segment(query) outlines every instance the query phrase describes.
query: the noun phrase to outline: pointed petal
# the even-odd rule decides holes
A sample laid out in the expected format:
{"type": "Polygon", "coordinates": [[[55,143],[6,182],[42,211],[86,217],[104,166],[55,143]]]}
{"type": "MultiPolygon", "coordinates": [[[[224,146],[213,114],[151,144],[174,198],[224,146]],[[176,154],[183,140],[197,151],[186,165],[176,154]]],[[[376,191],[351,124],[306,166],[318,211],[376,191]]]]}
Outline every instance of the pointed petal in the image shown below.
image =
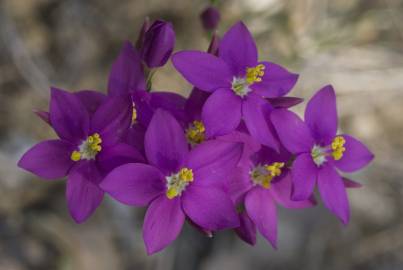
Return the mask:
{"type": "Polygon", "coordinates": [[[241,118],[242,102],[240,98],[227,89],[219,89],[212,94],[207,100],[202,110],[202,120],[205,125],[206,129],[206,135],[210,138],[215,136],[224,135],[236,129],[240,122],[241,118]]]}
{"type": "MultiPolygon", "coordinates": [[[[187,216],[196,224],[205,229],[215,231],[228,228],[234,228],[239,226],[239,220],[235,210],[235,207],[233,203],[226,193],[220,189],[212,186],[208,187],[203,187],[195,185],[190,185],[182,195],[182,206],[187,216]]],[[[196,182],[199,179],[195,179],[196,182]]]]}
{"type": "Polygon", "coordinates": [[[249,216],[255,224],[258,230],[271,244],[275,249],[277,246],[277,211],[275,203],[272,198],[269,192],[259,187],[255,187],[246,195],[245,202],[245,207],[247,212],[249,216]]]}
{"type": "Polygon", "coordinates": [[[277,108],[284,108],[286,109],[294,106],[299,104],[303,102],[303,100],[302,98],[294,97],[278,97],[274,98],[269,98],[267,99],[272,106],[272,107],[277,108]]]}
{"type": "Polygon", "coordinates": [[[344,181],[344,186],[347,188],[361,188],[362,186],[363,185],[359,183],[350,179],[343,177],[342,176],[343,183],[344,181]]]}
{"type": "Polygon", "coordinates": [[[304,208],[311,207],[315,205],[315,202],[309,199],[300,201],[295,201],[291,200],[292,184],[291,176],[290,172],[286,172],[281,177],[278,181],[273,182],[270,191],[275,201],[281,205],[286,208],[293,208],[291,209],[300,208],[304,208]]]}
{"type": "Polygon", "coordinates": [[[127,96],[129,92],[137,90],[146,88],[144,75],[139,54],[129,41],[126,41],[123,46],[118,56],[112,65],[108,81],[108,95],[113,96],[127,96]]]}
{"type": "Polygon", "coordinates": [[[89,130],[89,115],[86,109],[76,95],[56,88],[51,88],[50,113],[50,121],[53,128],[60,138],[73,143],[78,143],[85,138],[89,130]]]}
{"type": "Polygon", "coordinates": [[[100,185],[100,187],[115,199],[124,204],[136,206],[146,206],[155,198],[163,193],[165,189],[165,179],[162,173],[157,169],[149,165],[137,163],[131,163],[120,166],[107,175],[100,185]]]}
{"type": "Polygon", "coordinates": [[[97,154],[96,158],[98,167],[102,170],[102,172],[106,174],[115,168],[121,165],[129,163],[145,163],[145,159],[142,155],[137,149],[130,145],[123,143],[119,143],[112,146],[103,148],[102,151],[97,154]]]}
{"type": "Polygon", "coordinates": [[[256,66],[258,55],[256,45],[254,40],[251,34],[247,28],[242,22],[239,22],[234,25],[226,32],[221,41],[219,47],[219,57],[223,59],[230,67],[232,71],[232,73],[238,76],[245,75],[246,69],[248,67],[252,67],[256,66]]]}
{"type": "Polygon", "coordinates": [[[292,200],[299,201],[307,200],[312,195],[317,179],[317,173],[318,169],[314,163],[310,154],[302,154],[297,156],[292,166],[292,179],[293,185],[292,200]]]}
{"type": "Polygon", "coordinates": [[[37,144],[27,151],[21,158],[18,163],[19,167],[31,172],[38,176],[49,180],[54,179],[60,178],[66,176],[68,172],[72,166],[74,162],[70,158],[72,151],[74,151],[74,146],[67,142],[59,140],[48,140],[37,144]]]}
{"type": "Polygon", "coordinates": [[[102,103],[105,102],[106,98],[107,98],[106,95],[98,91],[90,90],[82,90],[74,93],[80,100],[89,113],[91,115],[95,113],[95,112],[102,103]]]}
{"type": "Polygon", "coordinates": [[[283,109],[277,109],[272,112],[270,117],[275,128],[281,141],[287,150],[295,154],[300,153],[306,152],[310,152],[314,142],[309,130],[305,123],[294,113],[290,111],[283,109]]]}
{"type": "Polygon", "coordinates": [[[366,166],[374,157],[374,156],[366,146],[359,141],[353,137],[348,135],[341,135],[346,141],[344,146],[346,149],[341,159],[334,162],[337,168],[345,172],[353,172],[358,170],[366,166]]]}
{"type": "Polygon", "coordinates": [[[305,121],[310,129],[315,140],[321,144],[326,145],[330,144],[332,140],[335,136],[337,131],[338,121],[337,117],[336,98],[335,93],[332,86],[328,85],[323,88],[316,93],[309,101],[306,108],[305,113],[305,121]]]}
{"type": "Polygon", "coordinates": [[[33,112],[41,119],[45,122],[50,125],[50,116],[49,112],[40,110],[34,110],[33,112]]]}
{"type": "Polygon", "coordinates": [[[85,221],[89,216],[91,216],[96,209],[102,201],[104,193],[98,186],[91,181],[86,178],[79,170],[73,170],[69,175],[67,183],[66,194],[67,202],[70,214],[76,223],[81,223],[85,221]]]}
{"type": "Polygon", "coordinates": [[[340,176],[330,164],[326,164],[319,170],[318,175],[318,186],[321,197],[325,205],[331,212],[337,216],[344,225],[348,224],[349,220],[350,212],[348,199],[344,184],[340,176]]]}
{"type": "Polygon", "coordinates": [[[256,244],[256,229],[255,225],[251,219],[247,214],[245,210],[243,212],[239,214],[240,222],[240,227],[236,228],[235,231],[240,238],[247,243],[253,246],[256,244]]]}
{"type": "Polygon", "coordinates": [[[243,118],[248,129],[250,134],[258,141],[262,144],[277,150],[279,149],[279,143],[275,138],[267,123],[264,115],[264,111],[271,110],[271,106],[265,100],[258,96],[253,94],[249,94],[245,100],[242,105],[242,110],[243,118]]]}
{"type": "Polygon", "coordinates": [[[206,52],[194,51],[182,51],[174,54],[172,57],[172,61],[174,66],[189,83],[202,90],[211,92],[219,88],[227,88],[231,87],[232,75],[226,63],[219,58],[206,52]]]}
{"type": "Polygon", "coordinates": [[[261,82],[255,83],[250,87],[255,90],[255,92],[265,97],[270,98],[280,97],[286,95],[295,85],[298,79],[299,75],[290,72],[283,67],[274,63],[268,62],[261,62],[258,64],[263,64],[265,67],[264,74],[261,82]]]}
{"type": "Polygon", "coordinates": [[[109,97],[96,111],[93,116],[91,122],[91,133],[98,132],[102,139],[102,147],[112,145],[118,142],[122,137],[126,135],[131,122],[132,108],[128,98],[118,97],[109,97]]]}
{"type": "Polygon", "coordinates": [[[159,251],[164,248],[177,238],[181,230],[185,220],[185,216],[181,208],[180,202],[180,198],[169,199],[164,195],[158,197],[152,202],[147,210],[144,220],[143,229],[143,238],[146,246],[147,254],[150,255],[159,251]]]}
{"type": "Polygon", "coordinates": [[[153,165],[162,170],[165,175],[168,175],[179,170],[185,159],[188,153],[188,148],[183,129],[172,115],[162,109],[158,109],[155,113],[149,125],[145,135],[145,150],[147,158],[151,165],[153,165]]]}
{"type": "Polygon", "coordinates": [[[233,143],[215,140],[211,140],[203,143],[194,148],[189,155],[186,166],[192,169],[197,180],[197,185],[215,185],[224,181],[232,171],[238,163],[242,154],[242,144],[238,143],[233,143]]]}

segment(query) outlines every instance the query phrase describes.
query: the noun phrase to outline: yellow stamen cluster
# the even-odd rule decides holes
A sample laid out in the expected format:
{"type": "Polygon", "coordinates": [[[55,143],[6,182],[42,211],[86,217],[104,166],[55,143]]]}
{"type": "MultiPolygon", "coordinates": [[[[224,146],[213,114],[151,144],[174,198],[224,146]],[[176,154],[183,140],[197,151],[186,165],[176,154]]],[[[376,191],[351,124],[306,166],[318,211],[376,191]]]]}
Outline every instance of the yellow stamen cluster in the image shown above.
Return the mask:
{"type": "Polygon", "coordinates": [[[87,138],[79,147],[79,151],[76,150],[71,153],[71,160],[76,161],[78,161],[82,159],[94,159],[98,152],[99,153],[102,149],[101,145],[102,141],[102,140],[99,134],[98,133],[94,133],[93,135],[87,137],[87,138]]]}
{"type": "Polygon", "coordinates": [[[172,199],[176,197],[181,195],[181,194],[188,184],[194,180],[193,171],[190,169],[186,168],[182,168],[177,174],[174,174],[168,177],[167,178],[167,189],[166,194],[167,198],[172,199]]]}
{"type": "Polygon", "coordinates": [[[250,84],[257,82],[261,82],[264,75],[264,71],[265,67],[263,64],[260,64],[255,67],[249,68],[247,68],[246,73],[246,81],[249,85],[250,84]]]}
{"type": "Polygon", "coordinates": [[[205,128],[204,124],[200,121],[193,121],[192,123],[186,131],[186,137],[189,143],[193,145],[199,144],[203,142],[205,139],[205,128]]]}
{"type": "Polygon", "coordinates": [[[132,104],[132,124],[135,124],[137,120],[137,112],[136,107],[134,101],[132,104]]]}
{"type": "Polygon", "coordinates": [[[332,155],[335,160],[340,160],[342,157],[346,149],[344,146],[345,142],[346,142],[344,138],[341,136],[336,136],[332,142],[331,147],[333,151],[332,150],[332,155]]]}
{"type": "Polygon", "coordinates": [[[271,182],[274,178],[281,175],[282,171],[281,169],[286,165],[282,162],[275,162],[271,164],[270,165],[258,166],[254,168],[251,172],[251,177],[254,184],[258,184],[267,189],[270,188],[271,182]]]}

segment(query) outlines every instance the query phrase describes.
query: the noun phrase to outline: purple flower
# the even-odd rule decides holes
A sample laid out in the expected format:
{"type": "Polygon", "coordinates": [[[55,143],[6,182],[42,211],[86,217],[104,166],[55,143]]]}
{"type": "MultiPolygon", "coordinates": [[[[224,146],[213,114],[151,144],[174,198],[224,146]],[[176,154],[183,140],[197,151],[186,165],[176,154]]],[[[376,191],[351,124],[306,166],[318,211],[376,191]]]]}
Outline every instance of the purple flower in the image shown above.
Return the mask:
{"type": "Polygon", "coordinates": [[[217,141],[206,142],[196,147],[189,152],[183,130],[175,118],[165,111],[157,109],[150,123],[145,136],[145,152],[150,165],[135,163],[126,164],[112,171],[101,184],[102,189],[119,201],[125,204],[137,206],[149,205],[143,227],[143,236],[148,254],[154,253],[162,249],[175,239],[180,232],[186,216],[197,226],[209,231],[213,231],[240,226],[236,213],[234,206],[229,196],[217,186],[221,179],[228,176],[239,160],[242,148],[240,144],[217,141]]]}
{"type": "Polygon", "coordinates": [[[205,30],[210,31],[216,29],[217,26],[220,21],[220,13],[215,7],[211,6],[209,6],[201,13],[200,18],[203,26],[205,30]]]}
{"type": "Polygon", "coordinates": [[[229,186],[229,191],[237,205],[241,206],[240,216],[241,224],[236,230],[241,239],[252,245],[256,244],[256,228],[276,249],[277,243],[277,204],[287,208],[303,208],[315,205],[314,199],[305,200],[296,202],[291,200],[291,190],[292,186],[290,170],[287,166],[293,156],[283,148],[281,148],[280,154],[267,147],[262,147],[261,150],[253,155],[248,162],[239,167],[235,173],[229,186]]]}
{"type": "Polygon", "coordinates": [[[287,94],[296,83],[298,75],[290,73],[279,65],[268,62],[258,62],[256,45],[249,31],[243,23],[239,22],[228,31],[221,40],[219,48],[219,57],[201,51],[184,51],[176,53],[172,58],[173,63],[177,70],[192,84],[199,89],[212,93],[203,107],[202,118],[209,136],[224,135],[236,129],[243,118],[251,135],[261,143],[270,147],[278,148],[278,144],[267,125],[264,115],[267,110],[271,110],[271,106],[264,98],[278,97],[287,94]]]}
{"type": "Polygon", "coordinates": [[[43,178],[50,180],[68,176],[66,195],[70,214],[77,223],[85,221],[101,203],[103,196],[103,192],[98,185],[104,175],[116,166],[129,162],[141,162],[144,158],[133,148],[119,142],[120,137],[125,133],[130,123],[130,107],[124,99],[118,98],[110,98],[104,101],[92,115],[78,96],[52,87],[50,105],[49,122],[60,139],[44,141],[36,145],[26,152],[19,161],[18,166],[43,178]]]}
{"type": "Polygon", "coordinates": [[[149,68],[154,68],[163,66],[169,59],[171,55],[174,48],[175,42],[175,33],[172,27],[171,23],[160,20],[157,20],[148,28],[144,35],[144,41],[140,48],[140,54],[142,59],[149,68]]]}
{"type": "Polygon", "coordinates": [[[345,172],[352,172],[360,169],[367,165],[373,158],[373,154],[358,140],[348,135],[336,135],[338,125],[335,92],[331,86],[326,86],[315,94],[308,103],[305,112],[305,123],[295,114],[284,109],[274,111],[271,115],[271,119],[282,142],[287,149],[296,155],[292,168],[293,193],[291,197],[295,200],[304,200],[310,197],[317,182],[319,191],[326,207],[332,212],[346,225],[349,220],[349,205],[344,183],[337,170],[345,172]]]}

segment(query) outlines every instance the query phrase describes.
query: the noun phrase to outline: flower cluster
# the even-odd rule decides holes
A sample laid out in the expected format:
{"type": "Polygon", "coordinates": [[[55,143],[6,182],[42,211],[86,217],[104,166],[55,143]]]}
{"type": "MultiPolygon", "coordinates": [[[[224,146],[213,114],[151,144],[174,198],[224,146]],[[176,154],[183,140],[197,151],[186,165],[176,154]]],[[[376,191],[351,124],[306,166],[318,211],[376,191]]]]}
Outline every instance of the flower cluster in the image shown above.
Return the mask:
{"type": "Polygon", "coordinates": [[[275,247],[277,243],[277,205],[292,209],[312,207],[317,204],[314,192],[316,185],[323,204],[345,224],[349,222],[349,205],[346,188],[361,186],[341,176],[340,172],[353,172],[364,167],[373,159],[373,155],[361,142],[349,135],[337,133],[338,125],[335,92],[331,86],[322,87],[307,103],[304,120],[288,109],[300,103],[303,99],[286,96],[296,84],[298,76],[275,63],[259,60],[256,45],[249,31],[242,22],[236,23],[220,38],[214,34],[208,51],[180,51],[171,56],[176,37],[170,23],[158,21],[151,24],[146,20],[135,47],[129,41],[125,42],[110,71],[107,94],[87,90],[72,92],[52,88],[49,110],[36,113],[53,128],[60,139],[44,141],[34,146],[23,155],[18,165],[42,178],[52,180],[67,176],[66,198],[70,214],[77,223],[84,222],[100,204],[105,193],[126,206],[147,207],[143,227],[143,236],[148,255],[162,250],[178,236],[186,220],[197,229],[210,236],[222,229],[233,229],[240,238],[251,245],[255,244],[257,230],[275,247]],[[151,91],[152,76],[157,68],[162,66],[171,58],[174,68],[194,87],[188,99],[171,92],[151,91]]]}

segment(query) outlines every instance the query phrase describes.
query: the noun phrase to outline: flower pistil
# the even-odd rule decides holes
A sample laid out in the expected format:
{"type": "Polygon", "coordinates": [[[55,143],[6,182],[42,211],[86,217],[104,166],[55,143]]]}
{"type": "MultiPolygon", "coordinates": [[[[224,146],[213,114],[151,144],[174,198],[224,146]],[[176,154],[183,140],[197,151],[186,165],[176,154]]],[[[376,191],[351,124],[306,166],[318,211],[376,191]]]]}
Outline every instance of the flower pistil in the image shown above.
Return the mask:
{"type": "Polygon", "coordinates": [[[189,126],[187,130],[186,131],[186,137],[188,141],[191,145],[196,145],[202,143],[205,139],[205,128],[204,124],[200,121],[193,121],[189,126]]]}
{"type": "Polygon", "coordinates": [[[167,188],[166,195],[168,199],[172,199],[176,197],[181,195],[181,194],[189,184],[191,182],[194,180],[193,172],[192,169],[186,168],[182,168],[179,172],[170,176],[166,177],[167,183],[167,188]]]}
{"type": "Polygon", "coordinates": [[[88,136],[86,140],[82,142],[82,143],[79,147],[78,151],[76,150],[71,153],[71,160],[76,161],[78,161],[84,159],[88,160],[95,159],[95,157],[102,149],[101,145],[102,141],[101,137],[98,133],[94,133],[93,135],[88,136]]]}

